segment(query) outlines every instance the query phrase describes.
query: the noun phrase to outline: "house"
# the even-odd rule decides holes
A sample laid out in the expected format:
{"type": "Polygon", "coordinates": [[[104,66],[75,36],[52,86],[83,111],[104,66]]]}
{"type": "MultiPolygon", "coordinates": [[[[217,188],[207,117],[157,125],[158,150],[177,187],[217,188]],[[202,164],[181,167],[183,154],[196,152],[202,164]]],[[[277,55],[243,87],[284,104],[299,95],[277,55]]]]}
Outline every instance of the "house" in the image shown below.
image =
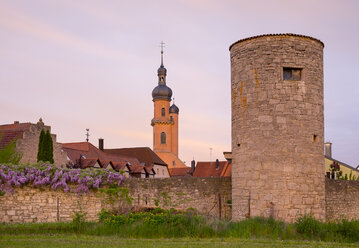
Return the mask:
{"type": "Polygon", "coordinates": [[[137,159],[142,165],[144,165],[146,170],[155,170],[155,178],[168,178],[170,174],[167,165],[153,150],[148,147],[121,148],[111,149],[104,149],[103,144],[103,139],[99,139],[99,148],[106,154],[110,156],[114,155],[117,156],[124,156],[133,157],[137,159]]]}
{"type": "MultiPolygon", "coordinates": [[[[11,124],[0,125],[0,150],[12,142],[16,142],[15,150],[23,155],[19,163],[27,163],[32,164],[37,163],[37,157],[39,138],[40,134],[42,130],[51,132],[51,127],[44,124],[41,118],[36,124],[28,122],[29,123],[20,123],[19,121],[15,121],[11,124]]],[[[51,134],[53,142],[53,152],[54,164],[58,166],[66,166],[67,160],[66,153],[64,153],[62,149],[62,145],[56,141],[56,134],[51,134]]]]}
{"type": "Polygon", "coordinates": [[[156,173],[152,168],[147,168],[143,165],[140,162],[137,158],[129,156],[125,156],[116,154],[108,154],[102,151],[93,145],[89,142],[77,142],[75,143],[62,143],[62,149],[67,153],[67,166],[75,168],[103,168],[118,171],[123,170],[126,177],[150,178],[154,178],[156,173]]]}
{"type": "Polygon", "coordinates": [[[352,179],[354,175],[356,180],[357,179],[359,178],[359,172],[358,168],[359,167],[355,168],[345,163],[332,158],[332,144],[331,142],[327,142],[324,144],[325,150],[324,158],[325,160],[325,171],[327,176],[332,178],[334,177],[335,178],[336,176],[331,174],[331,169],[330,167],[334,162],[340,165],[340,169],[342,172],[342,176],[344,177],[346,176],[349,180],[350,178],[351,180],[350,175],[352,175],[352,179]]]}

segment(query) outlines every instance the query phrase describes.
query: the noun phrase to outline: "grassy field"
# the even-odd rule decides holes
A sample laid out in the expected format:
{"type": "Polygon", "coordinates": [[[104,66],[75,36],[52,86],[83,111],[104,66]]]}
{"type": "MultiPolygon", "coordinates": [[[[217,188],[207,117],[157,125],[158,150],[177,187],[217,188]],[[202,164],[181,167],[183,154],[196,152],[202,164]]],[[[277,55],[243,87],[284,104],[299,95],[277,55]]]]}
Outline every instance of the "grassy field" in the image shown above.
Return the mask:
{"type": "Polygon", "coordinates": [[[231,238],[227,239],[184,239],[125,239],[114,236],[102,236],[80,235],[62,234],[64,235],[0,235],[0,247],[17,247],[25,248],[29,247],[44,248],[60,247],[69,248],[77,248],[94,247],[98,248],[127,247],[192,247],[196,248],[203,247],[209,248],[212,247],[239,247],[243,248],[260,247],[317,247],[339,247],[343,248],[348,247],[358,247],[359,244],[321,242],[307,241],[282,241],[278,240],[240,239],[231,238]]]}
{"type": "Polygon", "coordinates": [[[86,247],[195,247],[203,247],[207,248],[214,247],[359,247],[359,221],[346,221],[322,223],[311,216],[300,216],[295,223],[286,223],[270,218],[256,217],[237,222],[233,222],[207,218],[196,214],[191,210],[187,212],[179,212],[175,210],[152,209],[146,212],[133,212],[122,215],[102,211],[97,222],[86,222],[86,213],[74,212],[73,222],[41,223],[0,223],[0,247],[19,247],[23,248],[30,247],[42,248],[61,247],[73,247],[77,248],[86,247]]]}

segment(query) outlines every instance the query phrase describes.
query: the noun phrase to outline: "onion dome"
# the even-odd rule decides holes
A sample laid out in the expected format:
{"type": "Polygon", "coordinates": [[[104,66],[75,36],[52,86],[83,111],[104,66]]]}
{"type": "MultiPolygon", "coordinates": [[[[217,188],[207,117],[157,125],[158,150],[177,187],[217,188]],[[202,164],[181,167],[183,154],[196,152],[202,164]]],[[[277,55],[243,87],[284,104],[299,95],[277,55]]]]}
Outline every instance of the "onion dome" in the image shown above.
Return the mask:
{"type": "Polygon", "coordinates": [[[158,100],[166,100],[170,101],[172,96],[172,90],[166,85],[164,84],[160,84],[154,88],[152,92],[153,101],[158,100]]]}
{"type": "Polygon", "coordinates": [[[174,104],[173,103],[169,109],[169,112],[172,113],[178,114],[179,112],[179,108],[174,104]]]}
{"type": "Polygon", "coordinates": [[[167,72],[167,70],[162,63],[161,66],[159,68],[157,72],[158,72],[158,76],[166,76],[167,72]]]}

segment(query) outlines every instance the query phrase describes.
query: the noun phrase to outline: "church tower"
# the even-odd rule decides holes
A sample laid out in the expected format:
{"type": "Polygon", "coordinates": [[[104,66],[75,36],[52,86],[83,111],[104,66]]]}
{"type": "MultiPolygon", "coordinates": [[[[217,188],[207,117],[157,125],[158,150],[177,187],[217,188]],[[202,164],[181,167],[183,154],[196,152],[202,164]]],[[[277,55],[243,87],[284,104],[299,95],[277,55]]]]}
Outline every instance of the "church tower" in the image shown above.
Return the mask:
{"type": "Polygon", "coordinates": [[[185,165],[178,157],[178,121],[179,109],[174,103],[170,106],[172,94],[172,90],[166,85],[166,79],[167,71],[163,64],[163,43],[161,43],[161,64],[157,72],[158,78],[158,85],[153,89],[152,94],[154,105],[154,117],[151,122],[153,129],[153,150],[162,160],[168,164],[168,168],[173,168],[184,167],[185,165]]]}

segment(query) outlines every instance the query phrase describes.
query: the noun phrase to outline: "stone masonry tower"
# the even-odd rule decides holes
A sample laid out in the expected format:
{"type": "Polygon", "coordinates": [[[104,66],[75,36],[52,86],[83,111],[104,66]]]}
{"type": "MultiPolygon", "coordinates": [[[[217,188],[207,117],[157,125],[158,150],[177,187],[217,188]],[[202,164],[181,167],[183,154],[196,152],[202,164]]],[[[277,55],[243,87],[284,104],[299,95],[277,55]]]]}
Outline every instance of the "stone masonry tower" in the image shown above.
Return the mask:
{"type": "Polygon", "coordinates": [[[232,106],[232,149],[233,155],[232,178],[232,215],[234,220],[239,220],[251,216],[272,216],[292,223],[300,214],[311,213],[318,219],[325,220],[325,186],[323,149],[324,137],[323,88],[323,51],[324,45],[321,41],[307,36],[291,34],[258,35],[257,36],[240,40],[230,46],[232,106]]]}
{"type": "Polygon", "coordinates": [[[163,161],[167,163],[169,168],[177,167],[181,167],[185,166],[183,162],[178,158],[178,122],[179,108],[174,104],[170,105],[172,95],[172,91],[166,84],[166,79],[167,71],[163,64],[163,48],[161,51],[161,64],[158,70],[158,85],[153,89],[152,94],[154,105],[154,118],[152,119],[151,124],[153,127],[153,150],[163,161]]]}

